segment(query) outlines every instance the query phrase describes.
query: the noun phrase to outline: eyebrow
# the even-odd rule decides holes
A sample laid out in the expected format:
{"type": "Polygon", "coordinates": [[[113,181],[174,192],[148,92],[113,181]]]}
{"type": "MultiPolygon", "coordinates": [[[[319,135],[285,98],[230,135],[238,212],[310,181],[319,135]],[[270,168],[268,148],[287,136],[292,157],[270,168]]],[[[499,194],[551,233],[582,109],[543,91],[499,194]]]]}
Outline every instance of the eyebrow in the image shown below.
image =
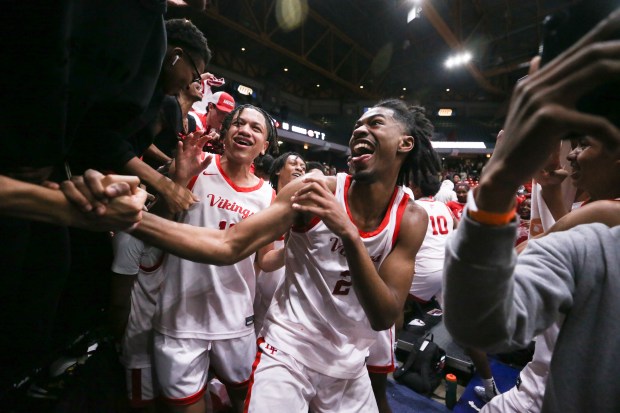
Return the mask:
{"type": "Polygon", "coordinates": [[[384,114],[378,113],[365,118],[362,122],[362,120],[358,120],[354,125],[354,129],[355,128],[362,124],[362,123],[369,122],[374,119],[380,117],[384,119],[386,119],[386,117],[384,114]]]}

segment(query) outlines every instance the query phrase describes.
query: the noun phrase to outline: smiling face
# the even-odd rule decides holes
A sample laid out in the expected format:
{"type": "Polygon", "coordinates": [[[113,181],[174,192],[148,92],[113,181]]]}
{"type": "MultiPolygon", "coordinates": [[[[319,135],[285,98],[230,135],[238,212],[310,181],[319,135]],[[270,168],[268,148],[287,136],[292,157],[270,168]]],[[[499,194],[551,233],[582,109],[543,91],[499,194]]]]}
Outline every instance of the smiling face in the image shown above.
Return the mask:
{"type": "Polygon", "coordinates": [[[531,200],[530,198],[526,198],[519,204],[518,209],[518,211],[517,211],[521,219],[525,220],[529,220],[530,219],[531,211],[531,200]]]}
{"type": "Polygon", "coordinates": [[[571,141],[573,150],[568,154],[567,159],[570,163],[572,169],[571,178],[573,183],[576,187],[585,191],[595,200],[617,198],[620,194],[620,154],[618,149],[612,150],[605,147],[599,140],[586,136],[571,141]]]}
{"type": "Polygon", "coordinates": [[[406,135],[403,125],[395,119],[393,110],[385,107],[375,107],[365,112],[356,123],[349,144],[351,155],[349,162],[349,170],[355,180],[373,182],[380,178],[381,171],[394,169],[398,171],[402,163],[397,160],[400,152],[404,155],[413,148],[413,137],[406,135]]]}
{"type": "Polygon", "coordinates": [[[268,130],[265,117],[261,113],[254,109],[248,108],[244,108],[235,113],[224,138],[225,156],[227,159],[250,165],[259,154],[264,154],[268,146],[267,138],[268,134],[268,130]]]}
{"type": "Polygon", "coordinates": [[[304,161],[299,157],[295,155],[289,155],[280,171],[275,174],[278,175],[278,191],[294,179],[301,176],[305,174],[306,170],[306,165],[304,161]]]}
{"type": "Polygon", "coordinates": [[[203,95],[201,82],[192,82],[187,88],[183,90],[182,94],[186,96],[189,101],[196,102],[202,100],[203,95]]]}

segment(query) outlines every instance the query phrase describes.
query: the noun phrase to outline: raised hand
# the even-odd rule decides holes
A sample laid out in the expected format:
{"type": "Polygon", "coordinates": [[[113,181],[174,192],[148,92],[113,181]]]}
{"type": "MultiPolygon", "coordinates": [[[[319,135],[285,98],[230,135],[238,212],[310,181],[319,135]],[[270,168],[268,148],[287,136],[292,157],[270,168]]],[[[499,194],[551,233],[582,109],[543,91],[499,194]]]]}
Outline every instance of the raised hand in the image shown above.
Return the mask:
{"type": "Polygon", "coordinates": [[[183,140],[178,142],[177,152],[175,160],[174,175],[176,181],[185,184],[194,176],[195,176],[205,169],[210,163],[212,159],[212,155],[203,152],[203,147],[214,138],[214,134],[207,134],[203,132],[195,132],[190,134],[183,140]]]}
{"type": "Polygon", "coordinates": [[[327,185],[327,178],[320,174],[314,174],[310,173],[302,178],[305,185],[298,190],[291,199],[293,209],[303,213],[319,217],[333,233],[342,238],[346,236],[357,236],[358,232],[345,211],[327,185]]]}
{"type": "MultiPolygon", "coordinates": [[[[576,107],[578,100],[586,93],[603,84],[612,82],[620,76],[620,40],[609,40],[620,28],[620,12],[615,12],[576,44],[538,71],[538,59],[533,60],[529,77],[518,84],[513,95],[504,129],[505,139],[498,147],[486,167],[481,183],[492,187],[496,194],[500,191],[503,205],[518,186],[542,169],[560,140],[571,134],[587,135],[603,141],[611,148],[620,146],[620,131],[606,118],[578,111],[576,107]]],[[[494,209],[491,201],[489,211],[502,209],[494,209]]]]}

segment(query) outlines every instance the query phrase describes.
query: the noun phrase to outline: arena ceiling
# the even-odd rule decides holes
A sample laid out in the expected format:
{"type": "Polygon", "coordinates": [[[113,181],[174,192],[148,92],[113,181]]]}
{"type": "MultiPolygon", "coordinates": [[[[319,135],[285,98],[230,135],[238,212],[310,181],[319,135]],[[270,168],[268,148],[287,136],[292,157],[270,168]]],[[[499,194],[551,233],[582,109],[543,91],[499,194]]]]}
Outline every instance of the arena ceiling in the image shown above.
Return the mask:
{"type": "Polygon", "coordinates": [[[572,0],[306,0],[210,0],[205,12],[197,12],[184,8],[170,8],[169,17],[187,16],[205,32],[214,55],[214,64],[302,98],[313,99],[338,99],[345,101],[401,96],[408,100],[424,104],[441,101],[476,102],[485,101],[501,103],[506,101],[517,79],[526,74],[528,61],[537,54],[542,34],[541,23],[545,16],[577,2],[572,0]],[[470,64],[451,69],[444,67],[449,56],[466,50],[472,54],[470,64]],[[419,16],[407,23],[409,11],[417,4],[419,16]],[[296,23],[298,14],[304,17],[296,23]]]}

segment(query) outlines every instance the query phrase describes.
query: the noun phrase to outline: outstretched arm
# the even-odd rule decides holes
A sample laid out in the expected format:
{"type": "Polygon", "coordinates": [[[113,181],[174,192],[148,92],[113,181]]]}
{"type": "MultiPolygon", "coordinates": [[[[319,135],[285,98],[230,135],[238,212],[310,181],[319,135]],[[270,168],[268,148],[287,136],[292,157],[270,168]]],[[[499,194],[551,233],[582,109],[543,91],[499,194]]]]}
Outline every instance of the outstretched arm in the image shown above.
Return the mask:
{"type": "Polygon", "coordinates": [[[14,217],[39,221],[60,225],[72,226],[95,231],[126,229],[141,219],[141,213],[146,197],[146,193],[138,188],[131,189],[133,177],[109,176],[108,180],[102,181],[101,188],[110,198],[105,207],[101,205],[94,210],[82,208],[81,210],[60,191],[12,179],[5,176],[0,176],[0,214],[14,217]],[[123,181],[126,177],[130,182],[123,181]]]}
{"type": "Polygon", "coordinates": [[[303,183],[300,177],[285,187],[278,195],[271,206],[225,230],[206,228],[173,222],[150,214],[145,213],[142,221],[132,234],[148,243],[180,257],[193,261],[219,265],[230,265],[250,255],[269,243],[279,238],[282,234],[286,233],[297,217],[297,212],[292,209],[290,199],[292,195],[303,183]]]}

